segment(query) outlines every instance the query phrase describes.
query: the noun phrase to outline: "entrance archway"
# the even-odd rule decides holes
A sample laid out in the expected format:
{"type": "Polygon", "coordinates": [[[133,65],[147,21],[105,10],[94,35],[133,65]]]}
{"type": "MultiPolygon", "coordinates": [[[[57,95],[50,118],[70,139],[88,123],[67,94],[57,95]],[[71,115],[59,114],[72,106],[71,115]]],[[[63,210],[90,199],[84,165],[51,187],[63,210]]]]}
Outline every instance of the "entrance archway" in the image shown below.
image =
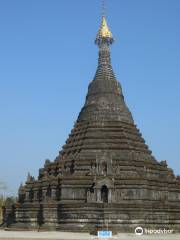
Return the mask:
{"type": "Polygon", "coordinates": [[[101,201],[104,202],[108,202],[108,189],[106,185],[103,185],[101,188],[101,201]]]}

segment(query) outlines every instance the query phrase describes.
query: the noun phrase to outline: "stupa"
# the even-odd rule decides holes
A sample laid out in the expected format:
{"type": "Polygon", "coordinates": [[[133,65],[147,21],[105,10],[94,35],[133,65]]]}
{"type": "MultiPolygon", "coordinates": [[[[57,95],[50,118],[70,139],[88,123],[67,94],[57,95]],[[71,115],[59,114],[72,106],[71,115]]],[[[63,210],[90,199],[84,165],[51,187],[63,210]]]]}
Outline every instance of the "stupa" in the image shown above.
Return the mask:
{"type": "Polygon", "coordinates": [[[133,231],[137,227],[180,229],[180,177],[174,175],[173,170],[167,166],[167,161],[157,161],[150,151],[134,121],[131,113],[126,105],[122,91],[121,84],[117,81],[111,65],[110,52],[110,46],[114,41],[113,36],[107,24],[106,17],[103,16],[100,28],[96,37],[95,42],[99,48],[99,56],[97,69],[94,78],[89,85],[85,103],[65,144],[54,161],[46,161],[43,168],[39,169],[39,175],[37,180],[29,174],[25,184],[20,186],[18,200],[15,205],[4,208],[4,225],[12,229],[38,229],[72,231],[90,231],[108,228],[116,232],[133,231]]]}

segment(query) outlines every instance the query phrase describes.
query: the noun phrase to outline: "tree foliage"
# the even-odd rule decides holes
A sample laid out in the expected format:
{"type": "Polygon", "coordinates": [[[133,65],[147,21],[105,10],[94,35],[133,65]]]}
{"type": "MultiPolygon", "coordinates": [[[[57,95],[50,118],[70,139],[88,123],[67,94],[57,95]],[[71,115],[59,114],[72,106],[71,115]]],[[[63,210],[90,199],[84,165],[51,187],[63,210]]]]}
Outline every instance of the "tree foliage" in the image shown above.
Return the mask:
{"type": "Polygon", "coordinates": [[[15,203],[16,202],[16,198],[12,196],[10,197],[5,197],[3,193],[6,189],[7,191],[7,185],[2,181],[0,181],[0,225],[2,221],[2,207],[7,205],[11,205],[15,203]]]}
{"type": "Polygon", "coordinates": [[[2,217],[3,213],[3,208],[2,210],[3,206],[10,206],[16,203],[16,198],[14,196],[8,197],[3,197],[1,194],[0,199],[0,225],[2,222],[3,215],[2,217]]]}

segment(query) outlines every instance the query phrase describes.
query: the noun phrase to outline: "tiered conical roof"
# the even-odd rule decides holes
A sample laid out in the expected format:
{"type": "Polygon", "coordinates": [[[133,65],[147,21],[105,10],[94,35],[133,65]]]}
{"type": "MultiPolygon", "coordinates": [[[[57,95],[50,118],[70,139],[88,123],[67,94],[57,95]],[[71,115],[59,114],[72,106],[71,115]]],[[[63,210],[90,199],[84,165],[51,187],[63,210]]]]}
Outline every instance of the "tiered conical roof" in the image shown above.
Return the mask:
{"type": "Polygon", "coordinates": [[[92,120],[101,121],[121,121],[129,123],[133,123],[133,120],[131,114],[128,109],[124,101],[122,90],[120,83],[117,81],[111,65],[110,52],[109,48],[113,41],[112,33],[110,31],[107,25],[105,17],[103,15],[101,26],[96,37],[95,41],[99,47],[99,54],[98,65],[95,76],[93,80],[89,85],[85,104],[81,111],[79,116],[78,121],[86,120],[87,121],[94,121],[92,120]]]}
{"type": "Polygon", "coordinates": [[[121,84],[117,81],[111,65],[110,50],[110,46],[113,42],[113,38],[106,21],[104,15],[102,18],[102,22],[95,41],[99,48],[99,56],[97,69],[94,78],[89,85],[85,103],[81,110],[74,128],[67,142],[63,148],[62,154],[71,153],[76,150],[80,153],[81,150],[88,148],[95,149],[112,150],[128,149],[146,152],[150,153],[139,132],[136,128],[131,114],[124,100],[124,97],[122,91],[121,84]]]}

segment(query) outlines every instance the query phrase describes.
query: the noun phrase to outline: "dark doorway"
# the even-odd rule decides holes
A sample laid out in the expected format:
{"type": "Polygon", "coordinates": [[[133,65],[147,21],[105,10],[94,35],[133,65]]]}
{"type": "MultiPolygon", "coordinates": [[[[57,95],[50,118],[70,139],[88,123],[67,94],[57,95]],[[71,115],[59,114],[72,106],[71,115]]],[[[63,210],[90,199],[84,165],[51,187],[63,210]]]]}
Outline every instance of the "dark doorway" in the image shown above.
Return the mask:
{"type": "Polygon", "coordinates": [[[106,185],[103,185],[101,189],[101,201],[104,202],[108,202],[108,189],[106,185]]]}

